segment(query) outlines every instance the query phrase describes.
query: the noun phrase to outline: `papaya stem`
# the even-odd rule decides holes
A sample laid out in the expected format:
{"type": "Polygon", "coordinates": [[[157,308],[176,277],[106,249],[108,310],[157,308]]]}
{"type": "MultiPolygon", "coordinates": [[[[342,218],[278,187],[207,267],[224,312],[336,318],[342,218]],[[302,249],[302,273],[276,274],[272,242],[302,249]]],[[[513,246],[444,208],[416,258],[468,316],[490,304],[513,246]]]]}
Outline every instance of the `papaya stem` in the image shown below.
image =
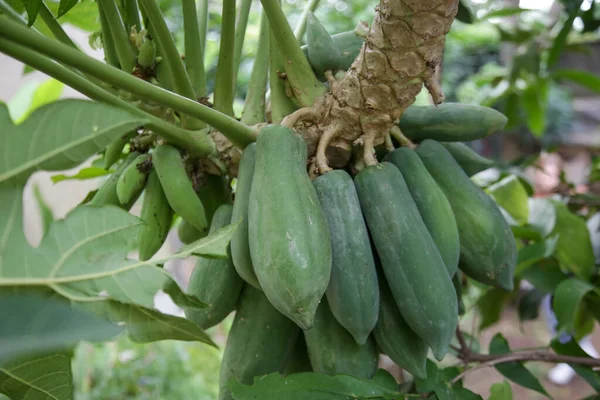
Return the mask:
{"type": "Polygon", "coordinates": [[[300,17],[294,30],[294,35],[299,43],[302,44],[304,35],[306,31],[307,27],[307,22],[309,14],[313,13],[319,5],[320,0],[310,0],[307,4],[302,13],[300,17]]]}
{"type": "Polygon", "coordinates": [[[390,152],[394,151],[395,149],[395,147],[393,143],[389,131],[384,137],[384,141],[386,149],[390,152]]]}
{"type": "Polygon", "coordinates": [[[281,125],[292,129],[298,122],[312,120],[314,121],[315,117],[315,112],[313,107],[306,107],[299,109],[287,116],[282,120],[281,125]]]}
{"type": "Polygon", "coordinates": [[[281,75],[284,71],[284,60],[278,44],[275,39],[275,35],[272,28],[269,31],[269,66],[270,100],[271,121],[277,123],[281,121],[288,115],[295,111],[297,107],[286,92],[285,81],[281,75]]]}
{"type": "Polygon", "coordinates": [[[223,0],[222,5],[222,18],[220,47],[215,80],[214,99],[214,108],[218,111],[230,116],[234,115],[233,111],[234,89],[234,61],[235,33],[235,0],[223,0]]]}
{"type": "MultiPolygon", "coordinates": [[[[139,4],[145,16],[151,25],[154,38],[158,43],[163,55],[161,62],[165,64],[170,72],[170,76],[175,93],[192,100],[196,100],[194,91],[189,77],[185,69],[181,56],[175,44],[174,40],[158,5],[155,0],[140,0],[139,4]]],[[[184,128],[195,129],[200,129],[204,127],[203,123],[195,118],[182,116],[182,124],[184,128]]]]}
{"type": "Polygon", "coordinates": [[[209,135],[201,131],[188,131],[170,124],[137,108],[124,100],[95,85],[85,78],[48,58],[30,49],[0,37],[0,51],[64,83],[77,91],[94,100],[119,107],[150,121],[146,126],[169,141],[185,149],[198,156],[205,156],[211,154],[215,151],[215,147],[209,135]]]}
{"type": "Polygon", "coordinates": [[[194,0],[182,0],[182,4],[184,31],[185,57],[185,66],[197,98],[206,96],[206,85],[204,63],[203,48],[201,41],[195,2],[194,0]]]}
{"type": "Polygon", "coordinates": [[[326,150],[329,144],[337,135],[340,131],[335,127],[330,127],[322,136],[319,141],[315,158],[315,163],[317,167],[319,174],[325,174],[333,169],[329,167],[326,155],[326,150]]]}
{"type": "Polygon", "coordinates": [[[318,97],[322,96],[327,91],[325,87],[316,77],[314,72],[295,37],[278,0],[261,0],[265,13],[267,14],[272,31],[277,33],[274,37],[284,60],[284,66],[288,81],[293,91],[296,98],[301,106],[312,106],[318,97]]]}
{"type": "Polygon", "coordinates": [[[366,134],[363,138],[363,159],[366,166],[373,166],[378,164],[374,154],[375,153],[374,148],[374,134],[366,134]]]}
{"type": "Polygon", "coordinates": [[[267,16],[262,12],[257,51],[250,79],[242,113],[241,122],[247,125],[251,125],[265,121],[265,106],[266,102],[265,97],[268,78],[269,56],[269,38],[270,30],[267,16]]]}
{"type": "Polygon", "coordinates": [[[256,139],[256,133],[254,129],[245,125],[234,119],[199,103],[162,89],[154,85],[94,59],[80,52],[54,40],[41,36],[34,31],[11,20],[7,16],[0,15],[0,36],[16,42],[22,46],[45,55],[67,65],[78,69],[103,81],[130,92],[145,99],[197,118],[212,126],[232,141],[236,146],[243,148],[256,139]]]}
{"type": "Polygon", "coordinates": [[[126,14],[124,20],[127,32],[131,33],[132,29],[135,27],[137,31],[141,31],[142,27],[140,19],[140,12],[138,7],[137,0],[124,0],[123,3],[124,9],[126,14]]]}
{"type": "Polygon", "coordinates": [[[237,20],[235,29],[234,50],[234,57],[233,55],[234,63],[234,72],[233,76],[234,90],[235,92],[235,84],[237,81],[237,77],[244,43],[252,0],[241,0],[241,2],[237,16],[237,20]]]}
{"type": "Polygon", "coordinates": [[[112,35],[111,34],[109,25],[103,8],[99,1],[97,4],[101,29],[101,35],[104,53],[105,61],[107,64],[116,68],[120,68],[120,66],[115,47],[112,35]]]}
{"type": "Polygon", "coordinates": [[[117,6],[114,0],[98,0],[98,4],[104,14],[109,31],[106,33],[111,35],[113,40],[115,50],[121,69],[128,73],[133,72],[136,62],[135,54],[130,42],[129,37],[117,6]]]}
{"type": "Polygon", "coordinates": [[[198,26],[198,30],[200,35],[200,44],[203,55],[206,53],[205,49],[208,21],[208,0],[198,0],[197,7],[198,26]]]}
{"type": "Polygon", "coordinates": [[[42,1],[39,13],[44,23],[51,32],[57,40],[74,48],[77,48],[76,44],[73,42],[63,29],[61,25],[57,22],[54,16],[46,4],[42,1]]]}
{"type": "Polygon", "coordinates": [[[413,149],[417,147],[412,141],[403,134],[399,126],[395,125],[390,129],[388,134],[392,136],[393,138],[397,140],[400,145],[408,148],[413,149]]]}

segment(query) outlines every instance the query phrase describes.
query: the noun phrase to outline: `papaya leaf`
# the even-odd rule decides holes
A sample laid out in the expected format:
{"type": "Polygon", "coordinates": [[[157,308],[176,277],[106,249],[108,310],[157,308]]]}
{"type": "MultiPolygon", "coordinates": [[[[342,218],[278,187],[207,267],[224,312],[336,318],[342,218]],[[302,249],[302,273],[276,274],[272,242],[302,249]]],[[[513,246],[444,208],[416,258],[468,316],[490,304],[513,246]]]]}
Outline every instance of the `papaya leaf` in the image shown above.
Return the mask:
{"type": "Polygon", "coordinates": [[[214,347],[217,347],[208,335],[198,326],[192,322],[184,318],[162,313],[154,309],[132,304],[125,304],[117,301],[109,300],[110,301],[99,302],[77,303],[76,307],[93,312],[115,323],[123,326],[130,339],[134,342],[141,343],[146,343],[164,340],[197,341],[202,342],[214,347]]]}
{"type": "MultiPolygon", "coordinates": [[[[428,393],[434,391],[439,387],[439,383],[449,382],[460,373],[459,369],[455,367],[450,367],[439,370],[438,366],[428,358],[426,366],[426,371],[427,375],[425,379],[415,378],[414,382],[418,393],[428,393]]],[[[445,390],[441,392],[446,392],[445,390]]]]}
{"type": "Polygon", "coordinates": [[[181,247],[179,251],[173,254],[170,258],[186,258],[191,255],[195,255],[207,258],[219,258],[224,259],[228,257],[228,253],[227,249],[232,236],[241,223],[241,220],[224,227],[199,240],[188,244],[181,247]]]}
{"type": "Polygon", "coordinates": [[[76,174],[72,175],[59,174],[51,176],[51,181],[55,184],[62,181],[69,180],[83,180],[92,179],[110,174],[114,171],[110,170],[107,170],[103,168],[95,167],[81,168],[76,174]]]}
{"type": "MultiPolygon", "coordinates": [[[[561,343],[559,340],[555,339],[551,343],[551,347],[557,354],[581,357],[587,357],[591,358],[577,343],[574,339],[566,343],[561,343]]],[[[591,369],[590,367],[586,367],[578,364],[569,364],[595,391],[600,393],[600,373],[591,369]]]]}
{"type": "Polygon", "coordinates": [[[515,272],[517,276],[523,271],[541,260],[549,257],[554,254],[559,237],[555,236],[556,237],[550,237],[537,243],[524,246],[518,250],[517,266],[515,272]]]}
{"type": "Polygon", "coordinates": [[[54,1],[46,2],[46,4],[53,14],[58,16],[61,23],[67,23],[85,31],[89,33],[100,31],[100,27],[98,15],[98,8],[96,2],[90,1],[78,1],[73,0],[69,1],[71,8],[65,13],[61,13],[61,8],[62,0],[60,3],[54,1]]]}
{"type": "Polygon", "coordinates": [[[122,328],[114,325],[107,320],[101,319],[95,315],[78,310],[72,308],[68,302],[55,295],[50,297],[35,293],[7,293],[0,296],[0,360],[0,367],[15,357],[23,357],[55,350],[64,350],[75,346],[80,340],[93,341],[107,340],[121,332],[122,328]]]}
{"type": "Polygon", "coordinates": [[[595,266],[595,258],[589,232],[584,220],[571,212],[565,205],[559,202],[553,202],[556,210],[556,223],[551,235],[559,235],[555,253],[558,260],[563,268],[572,272],[578,277],[584,280],[588,280],[592,273],[595,266]]]}
{"type": "MultiPolygon", "coordinates": [[[[542,394],[549,398],[549,395],[536,377],[520,362],[510,362],[495,365],[495,367],[503,376],[517,384],[542,394]]],[[[493,338],[489,346],[489,354],[507,354],[511,352],[509,345],[505,338],[498,332],[493,338]]]]}
{"type": "Polygon", "coordinates": [[[35,185],[33,189],[34,191],[34,195],[40,215],[42,232],[42,237],[45,236],[54,220],[53,212],[52,211],[45,201],[42,195],[38,185],[35,185]]]}
{"type": "Polygon", "coordinates": [[[0,394],[5,394],[11,399],[46,400],[73,400],[73,378],[71,368],[71,354],[55,353],[57,354],[46,354],[30,357],[21,358],[6,365],[0,365],[0,394]]]}
{"type": "Polygon", "coordinates": [[[57,18],[59,18],[64,15],[66,14],[77,4],[79,0],[60,0],[59,6],[58,9],[58,13],[57,18]]]}
{"type": "Polygon", "coordinates": [[[567,79],[584,87],[596,93],[600,93],[600,78],[598,75],[585,71],[573,69],[558,69],[552,73],[552,77],[556,79],[567,79]]]}
{"type": "Polygon", "coordinates": [[[580,314],[583,300],[586,295],[594,290],[594,286],[589,283],[576,278],[570,278],[560,283],[556,288],[554,294],[552,307],[558,321],[558,326],[557,331],[575,335],[576,331],[577,319],[580,314]]]}
{"type": "Polygon", "coordinates": [[[458,11],[456,16],[456,20],[460,21],[467,24],[472,24],[474,20],[472,13],[468,6],[467,5],[466,6],[464,1],[460,1],[458,7],[458,11]]]}
{"type": "Polygon", "coordinates": [[[525,224],[528,220],[528,216],[529,212],[528,207],[528,196],[527,191],[516,175],[510,175],[487,188],[487,192],[491,195],[498,204],[512,216],[519,225],[525,224]]]}
{"type": "Polygon", "coordinates": [[[496,288],[491,288],[478,299],[476,305],[481,317],[479,328],[480,331],[485,329],[493,325],[499,321],[502,313],[510,295],[510,292],[496,288]]]}
{"type": "Polygon", "coordinates": [[[282,399],[291,400],[331,400],[376,399],[403,400],[404,396],[398,391],[398,385],[392,380],[387,379],[383,382],[377,375],[389,373],[379,370],[373,380],[364,380],[347,375],[336,375],[332,376],[313,372],[296,373],[283,378],[279,373],[274,373],[261,377],[255,378],[254,385],[244,385],[232,380],[230,386],[234,400],[278,400],[282,399]]]}
{"type": "Polygon", "coordinates": [[[185,293],[177,283],[173,280],[168,280],[162,290],[167,293],[176,305],[182,308],[189,308],[196,309],[205,308],[207,305],[201,301],[196,297],[192,295],[185,293]]]}
{"type": "Polygon", "coordinates": [[[524,239],[528,240],[539,241],[543,239],[539,231],[529,227],[527,227],[512,225],[511,229],[515,238],[520,239],[524,239]]]}
{"type": "Polygon", "coordinates": [[[529,198],[528,203],[529,214],[528,221],[528,225],[539,232],[544,237],[548,236],[554,229],[556,222],[556,211],[553,203],[549,199],[535,198],[529,198]]]}
{"type": "Polygon", "coordinates": [[[490,396],[487,400],[512,400],[513,398],[512,389],[509,382],[505,379],[503,382],[499,382],[492,385],[490,389],[490,396]]]}
{"type": "Polygon", "coordinates": [[[524,270],[519,272],[518,277],[527,280],[538,289],[548,293],[553,293],[558,285],[569,277],[560,269],[558,261],[554,258],[548,258],[539,261],[532,266],[524,270]]]}
{"type": "Polygon", "coordinates": [[[529,83],[529,85],[523,90],[521,98],[522,105],[526,116],[526,124],[531,133],[540,138],[546,132],[547,118],[547,111],[549,87],[549,83],[548,79],[539,77],[534,81],[529,83]]]}

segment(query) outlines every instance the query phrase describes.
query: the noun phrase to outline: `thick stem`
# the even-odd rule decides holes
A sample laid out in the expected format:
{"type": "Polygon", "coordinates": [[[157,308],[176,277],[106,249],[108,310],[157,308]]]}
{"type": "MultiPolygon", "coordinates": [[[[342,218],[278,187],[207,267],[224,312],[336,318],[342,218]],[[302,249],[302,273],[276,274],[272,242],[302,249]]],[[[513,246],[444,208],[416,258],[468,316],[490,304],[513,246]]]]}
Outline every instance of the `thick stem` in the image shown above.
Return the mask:
{"type": "Polygon", "coordinates": [[[192,86],[196,94],[196,98],[200,98],[206,96],[206,85],[204,64],[203,47],[201,43],[196,9],[195,0],[182,0],[182,8],[184,20],[185,64],[192,86]]]}
{"type": "Polygon", "coordinates": [[[261,0],[265,13],[267,14],[272,31],[276,33],[274,37],[284,59],[284,66],[288,81],[294,92],[294,95],[301,106],[312,106],[319,97],[325,94],[327,90],[316,77],[290,26],[278,0],[261,0]]]}
{"type": "Polygon", "coordinates": [[[5,37],[23,46],[41,53],[67,65],[77,68],[83,72],[130,92],[142,98],[174,109],[182,113],[190,115],[203,121],[217,129],[237,146],[243,148],[256,139],[256,132],[252,128],[248,127],[234,119],[198,103],[164,90],[149,83],[117,69],[106,65],[78,51],[56,41],[40,36],[35,32],[12,21],[7,16],[0,16],[0,37],[5,37]]]}
{"type": "Polygon", "coordinates": [[[129,37],[117,6],[115,0],[98,0],[99,7],[101,7],[110,31],[112,37],[118,60],[122,70],[129,73],[133,72],[136,62],[136,56],[130,42],[129,37]]]}
{"type": "Polygon", "coordinates": [[[0,51],[62,82],[88,97],[99,102],[104,102],[125,109],[133,114],[137,115],[150,121],[146,126],[167,140],[189,151],[193,154],[200,156],[211,155],[214,151],[214,144],[206,133],[199,131],[194,132],[185,130],[172,125],[139,109],[120,98],[95,85],[88,80],[48,58],[6,39],[0,38],[0,51]]]}
{"type": "Polygon", "coordinates": [[[116,68],[120,68],[119,62],[112,35],[111,34],[109,24],[103,8],[99,2],[97,4],[101,29],[101,34],[104,53],[105,61],[107,64],[112,66],[116,68]]]}
{"type": "Polygon", "coordinates": [[[240,6],[238,9],[236,26],[235,31],[234,61],[234,72],[233,81],[234,85],[233,87],[235,92],[235,83],[237,82],[237,78],[245,37],[249,16],[252,0],[241,0],[240,6]]]}
{"type": "Polygon", "coordinates": [[[134,26],[138,32],[141,31],[142,27],[140,19],[140,12],[138,6],[137,0],[124,0],[124,8],[126,13],[125,20],[125,24],[127,32],[130,33],[134,26]]]}
{"type": "Polygon", "coordinates": [[[208,0],[198,0],[197,5],[198,25],[198,29],[200,36],[200,41],[201,49],[204,55],[206,53],[205,48],[206,50],[206,40],[208,21],[208,0]]]}
{"type": "MultiPolygon", "coordinates": [[[[139,0],[139,4],[145,16],[148,20],[152,27],[154,38],[159,44],[164,56],[161,62],[164,62],[170,72],[170,75],[174,91],[178,94],[192,100],[196,100],[195,94],[181,58],[181,55],[177,49],[173,38],[170,32],[158,5],[155,0],[139,0]]],[[[188,129],[200,129],[204,127],[204,124],[194,118],[184,117],[182,119],[182,125],[188,129]]]]}
{"type": "Polygon", "coordinates": [[[298,22],[294,30],[294,34],[299,44],[303,44],[303,37],[306,31],[307,25],[308,16],[315,11],[319,4],[321,0],[309,0],[305,8],[302,13],[298,22]]]}
{"type": "Polygon", "coordinates": [[[274,123],[278,123],[283,120],[286,116],[291,114],[296,111],[297,107],[287,93],[284,77],[284,60],[279,48],[279,46],[275,39],[275,35],[272,28],[269,31],[269,72],[270,94],[270,112],[271,116],[270,120],[274,123]]]}
{"type": "Polygon", "coordinates": [[[214,98],[214,108],[219,111],[233,117],[234,81],[234,57],[235,35],[235,9],[236,5],[235,0],[223,0],[220,47],[215,81],[214,98]]]}
{"type": "Polygon", "coordinates": [[[65,32],[60,25],[56,20],[54,16],[50,10],[43,1],[42,1],[39,13],[44,23],[48,28],[57,40],[74,48],[78,48],[76,45],[65,32]]]}
{"type": "Polygon", "coordinates": [[[257,51],[250,79],[242,113],[241,122],[247,125],[253,125],[265,121],[266,102],[265,97],[268,78],[269,58],[269,38],[270,30],[267,16],[262,12],[257,51]]]}

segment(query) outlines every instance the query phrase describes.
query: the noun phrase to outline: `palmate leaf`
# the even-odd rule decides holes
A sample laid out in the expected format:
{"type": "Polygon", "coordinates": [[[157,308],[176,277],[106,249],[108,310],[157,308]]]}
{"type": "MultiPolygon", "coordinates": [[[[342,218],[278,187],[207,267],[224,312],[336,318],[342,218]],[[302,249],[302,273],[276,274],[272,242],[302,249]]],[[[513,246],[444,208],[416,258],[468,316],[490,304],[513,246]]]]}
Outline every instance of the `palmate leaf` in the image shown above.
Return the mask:
{"type": "Polygon", "coordinates": [[[23,358],[12,362],[8,365],[0,366],[0,394],[6,394],[10,399],[45,400],[73,400],[73,380],[71,368],[71,355],[66,353],[55,353],[23,358]]]}
{"type": "Polygon", "coordinates": [[[68,302],[55,295],[49,297],[38,292],[17,292],[0,295],[0,369],[10,363],[14,358],[30,356],[34,354],[57,350],[64,350],[74,346],[79,340],[98,341],[109,339],[121,332],[122,328],[92,314],[73,309],[68,302]]]}

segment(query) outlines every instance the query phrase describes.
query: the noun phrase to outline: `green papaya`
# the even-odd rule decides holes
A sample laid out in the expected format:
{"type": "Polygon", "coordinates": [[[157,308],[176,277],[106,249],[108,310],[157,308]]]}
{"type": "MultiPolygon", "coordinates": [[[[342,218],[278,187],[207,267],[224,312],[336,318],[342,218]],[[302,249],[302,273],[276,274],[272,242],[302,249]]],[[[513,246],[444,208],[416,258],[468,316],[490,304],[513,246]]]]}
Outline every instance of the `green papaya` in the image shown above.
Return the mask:
{"type": "Polygon", "coordinates": [[[379,317],[373,335],[378,346],[396,364],[417,378],[423,379],[426,378],[426,366],[428,347],[425,343],[407,324],[397,307],[388,285],[382,275],[379,283],[381,303],[379,311],[379,317]]]}
{"type": "Polygon", "coordinates": [[[399,126],[405,136],[414,141],[421,141],[427,139],[432,139],[440,141],[457,142],[477,140],[488,136],[503,129],[507,122],[506,116],[494,109],[482,106],[457,103],[444,103],[439,105],[419,106],[414,105],[407,108],[402,115],[399,122],[399,126]]]}
{"type": "Polygon", "coordinates": [[[125,158],[121,164],[102,185],[87,204],[94,206],[114,205],[122,208],[128,210],[131,208],[139,196],[133,196],[128,203],[122,205],[117,194],[117,184],[120,177],[124,172],[136,159],[141,154],[136,152],[132,152],[125,158]]]}
{"type": "Polygon", "coordinates": [[[128,204],[133,198],[137,199],[141,193],[145,186],[149,172],[152,166],[151,162],[151,158],[149,154],[140,154],[132,163],[127,166],[117,181],[116,190],[117,196],[121,204],[128,204]]]}
{"type": "Polygon", "coordinates": [[[364,345],[359,345],[345,328],[339,324],[331,312],[327,300],[323,299],[317,310],[313,327],[304,332],[309,358],[314,371],[331,375],[342,374],[347,374],[363,379],[370,379],[376,373],[378,362],[378,355],[374,340],[370,336],[364,345]]]}
{"type": "MultiPolygon", "coordinates": [[[[364,43],[364,39],[356,34],[354,30],[331,35],[331,39],[340,56],[340,61],[338,69],[343,70],[348,70],[358,55],[364,43]]],[[[302,49],[306,57],[309,58],[308,45],[303,45],[302,49]]],[[[311,61],[311,65],[316,72],[318,72],[315,66],[311,61]]]]}
{"type": "Polygon", "coordinates": [[[234,379],[243,384],[252,384],[255,377],[275,372],[283,372],[294,349],[295,344],[299,336],[300,330],[296,324],[274,308],[264,294],[250,285],[245,285],[241,295],[233,324],[227,338],[221,366],[219,383],[220,389],[219,400],[234,400],[228,387],[230,380],[234,379]]]}
{"type": "Polygon", "coordinates": [[[309,12],[307,22],[307,37],[308,59],[313,69],[319,76],[323,76],[326,71],[330,71],[334,72],[338,70],[340,66],[340,54],[331,37],[327,31],[314,14],[309,12]]]}
{"type": "Polygon", "coordinates": [[[252,261],[250,252],[248,232],[248,206],[254,171],[255,160],[256,144],[252,143],[245,148],[240,161],[236,186],[235,199],[233,207],[232,221],[241,221],[240,225],[233,235],[231,241],[231,250],[233,263],[240,276],[244,280],[255,287],[260,289],[252,261]]]}
{"type": "Polygon", "coordinates": [[[431,140],[426,140],[418,147],[417,152],[430,173],[444,192],[452,207],[456,220],[459,232],[460,244],[460,269],[470,277],[480,282],[498,287],[507,290],[513,290],[513,277],[517,258],[516,243],[510,227],[493,199],[473,183],[447,150],[438,142],[431,140]]]}
{"type": "Polygon", "coordinates": [[[125,146],[129,141],[137,135],[137,131],[133,131],[125,134],[113,140],[107,147],[104,153],[104,168],[107,170],[117,161],[121,158],[122,153],[125,146]]]}
{"type": "Polygon", "coordinates": [[[407,324],[430,346],[438,361],[443,358],[453,337],[458,322],[456,294],[443,260],[421,217],[402,174],[392,163],[384,162],[378,165],[366,167],[356,175],[355,182],[361,206],[387,280],[399,310],[407,324]]]}
{"type": "Polygon", "coordinates": [[[150,259],[162,246],[166,239],[171,226],[173,216],[173,212],[164,193],[156,171],[152,168],[149,174],[144,193],[140,216],[140,219],[146,223],[139,234],[139,259],[143,261],[150,259]]]}
{"type": "MultiPolygon", "coordinates": [[[[203,329],[207,329],[221,322],[230,312],[234,310],[244,283],[237,274],[230,257],[225,259],[213,258],[199,258],[190,278],[188,293],[196,297],[208,305],[207,307],[196,309],[185,309],[186,317],[203,329]]],[[[231,223],[232,206],[228,204],[223,204],[215,212],[210,229],[209,234],[218,230],[231,223]]]]}
{"type": "Polygon", "coordinates": [[[188,176],[185,167],[184,162],[178,149],[169,145],[161,145],[155,149],[152,156],[153,164],[156,170],[170,205],[173,210],[180,216],[197,229],[201,231],[209,226],[207,220],[204,208],[202,203],[196,194],[191,181],[188,176]]]}
{"type": "Polygon", "coordinates": [[[444,146],[468,176],[472,176],[484,170],[494,167],[496,162],[480,155],[464,143],[456,142],[442,142],[441,144],[444,146]]]}
{"type": "Polygon", "coordinates": [[[454,275],[458,267],[460,248],[458,230],[453,212],[449,202],[445,195],[415,152],[407,147],[402,147],[388,154],[384,160],[394,164],[402,173],[413,199],[416,204],[420,214],[443,259],[450,277],[454,275]]]}
{"type": "Polygon", "coordinates": [[[269,125],[261,130],[256,145],[256,160],[249,202],[249,242],[252,261],[261,287],[275,308],[294,321],[303,329],[308,329],[312,326],[316,309],[326,290],[331,273],[332,255],[330,237],[326,219],[320,206],[316,191],[309,178],[306,170],[307,156],[307,146],[303,139],[291,130],[280,125],[269,125]]]}
{"type": "Polygon", "coordinates": [[[349,174],[342,170],[333,170],[313,180],[321,206],[326,217],[331,234],[332,254],[332,273],[326,295],[332,313],[339,322],[354,338],[358,344],[365,344],[378,319],[379,295],[375,265],[367,229],[354,183],[349,174]]]}
{"type": "Polygon", "coordinates": [[[308,352],[304,335],[299,335],[292,353],[289,359],[283,374],[285,376],[297,373],[306,372],[312,372],[313,370],[308,356],[308,352]]]}

